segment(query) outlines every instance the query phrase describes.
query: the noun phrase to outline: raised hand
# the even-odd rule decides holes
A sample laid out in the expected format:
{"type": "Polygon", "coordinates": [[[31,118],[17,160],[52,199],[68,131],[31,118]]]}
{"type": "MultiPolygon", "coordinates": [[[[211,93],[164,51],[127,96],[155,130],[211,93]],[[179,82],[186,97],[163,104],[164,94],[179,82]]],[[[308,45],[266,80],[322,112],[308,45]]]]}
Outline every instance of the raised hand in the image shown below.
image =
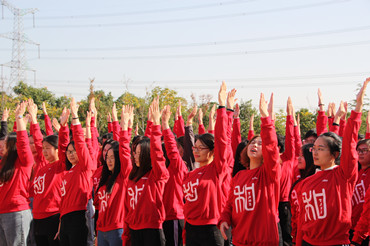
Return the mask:
{"type": "Polygon", "coordinates": [[[140,134],[138,133],[139,129],[138,122],[137,124],[136,122],[135,133],[134,132],[135,136],[138,136],[140,134]]]}
{"type": "Polygon", "coordinates": [[[263,93],[262,92],[260,96],[259,109],[260,113],[262,117],[268,117],[269,115],[268,106],[263,93]]]}
{"type": "Polygon", "coordinates": [[[188,126],[192,125],[193,121],[194,118],[197,113],[197,105],[194,105],[194,106],[189,113],[187,119],[187,126],[188,126]]]}
{"type": "Polygon", "coordinates": [[[110,123],[112,122],[112,118],[111,113],[108,112],[107,117],[107,122],[110,123]]]}
{"type": "Polygon", "coordinates": [[[178,103],[178,105],[176,113],[177,113],[177,117],[181,117],[182,115],[181,111],[182,105],[181,104],[181,100],[179,100],[178,103]]]}
{"type": "Polygon", "coordinates": [[[17,106],[15,110],[15,114],[16,118],[22,118],[26,110],[27,106],[27,102],[25,101],[23,102],[22,102],[19,104],[17,106]]]}
{"type": "Polygon", "coordinates": [[[252,131],[254,131],[254,115],[253,112],[250,118],[249,130],[252,131]]]}
{"type": "Polygon", "coordinates": [[[236,103],[233,115],[234,120],[235,119],[239,118],[240,112],[240,108],[238,103],[236,103]]]}
{"type": "Polygon", "coordinates": [[[213,131],[215,128],[215,121],[216,123],[215,119],[216,109],[216,104],[213,104],[213,105],[210,111],[209,116],[209,122],[208,131],[213,131]]]}
{"type": "Polygon", "coordinates": [[[234,106],[236,99],[235,100],[236,89],[232,89],[229,93],[228,91],[227,102],[227,109],[233,109],[234,107],[234,106]]]}
{"type": "Polygon", "coordinates": [[[158,97],[154,99],[150,107],[151,115],[152,115],[153,125],[160,125],[161,111],[160,113],[159,104],[159,99],[158,97]]]}
{"type": "Polygon", "coordinates": [[[120,124],[123,131],[127,131],[128,129],[128,124],[130,117],[130,106],[128,105],[124,105],[122,106],[121,117],[121,122],[120,124]]]}
{"type": "Polygon", "coordinates": [[[37,105],[32,101],[34,100],[30,99],[28,101],[28,111],[31,117],[31,120],[33,124],[36,124],[37,122],[37,105]]]}
{"type": "Polygon", "coordinates": [[[222,106],[226,106],[225,104],[227,97],[227,93],[226,91],[227,89],[225,81],[223,81],[220,87],[219,94],[218,92],[218,97],[219,105],[222,106]]]}
{"type": "Polygon", "coordinates": [[[342,120],[346,120],[346,118],[348,110],[348,103],[346,102],[344,102],[345,113],[342,117],[342,120]]]}
{"type": "Polygon", "coordinates": [[[73,120],[78,120],[78,113],[79,105],[76,103],[75,98],[72,97],[71,104],[70,102],[71,113],[73,120]]]}
{"type": "Polygon", "coordinates": [[[89,111],[87,111],[86,114],[86,128],[88,127],[92,127],[90,125],[91,121],[92,113],[89,111]]]}
{"type": "Polygon", "coordinates": [[[7,108],[5,108],[2,115],[2,121],[7,121],[9,117],[10,110],[7,108]]]}
{"type": "Polygon", "coordinates": [[[318,92],[318,106],[320,111],[324,111],[324,108],[323,99],[322,93],[319,87],[318,92]]]}
{"type": "Polygon", "coordinates": [[[274,105],[274,95],[275,94],[271,93],[270,100],[268,104],[268,112],[272,119],[274,120],[275,116],[274,109],[273,111],[274,105]]]}
{"type": "Polygon", "coordinates": [[[198,113],[198,123],[199,125],[203,125],[203,112],[202,108],[199,108],[198,113]]]}
{"type": "Polygon", "coordinates": [[[357,95],[356,102],[356,106],[355,111],[357,112],[361,112],[362,110],[363,105],[363,101],[367,86],[370,81],[370,77],[368,78],[364,81],[363,85],[360,90],[358,94],[357,95]]]}
{"type": "Polygon", "coordinates": [[[171,109],[169,105],[166,105],[163,110],[162,113],[162,130],[165,130],[170,128],[169,125],[169,120],[171,116],[171,112],[170,108],[171,109]]]}
{"type": "Polygon", "coordinates": [[[61,126],[60,125],[57,119],[55,118],[53,118],[52,121],[52,125],[57,132],[59,132],[61,126]]]}
{"type": "Polygon", "coordinates": [[[64,108],[62,112],[62,114],[60,118],[60,125],[62,126],[66,126],[70,115],[70,110],[65,107],[64,108]]]}
{"type": "Polygon", "coordinates": [[[45,101],[44,103],[43,101],[42,106],[44,115],[48,115],[46,105],[45,101]]]}
{"type": "Polygon", "coordinates": [[[128,128],[129,128],[133,129],[132,128],[134,121],[134,114],[135,116],[134,111],[134,106],[130,105],[129,108],[129,115],[128,128]]]}
{"type": "Polygon", "coordinates": [[[116,105],[114,102],[112,109],[112,118],[113,122],[115,121],[119,121],[118,120],[117,112],[116,105]]]}
{"type": "Polygon", "coordinates": [[[287,107],[286,112],[287,110],[287,115],[293,115],[293,104],[291,98],[292,97],[288,97],[287,103],[287,107]]]}

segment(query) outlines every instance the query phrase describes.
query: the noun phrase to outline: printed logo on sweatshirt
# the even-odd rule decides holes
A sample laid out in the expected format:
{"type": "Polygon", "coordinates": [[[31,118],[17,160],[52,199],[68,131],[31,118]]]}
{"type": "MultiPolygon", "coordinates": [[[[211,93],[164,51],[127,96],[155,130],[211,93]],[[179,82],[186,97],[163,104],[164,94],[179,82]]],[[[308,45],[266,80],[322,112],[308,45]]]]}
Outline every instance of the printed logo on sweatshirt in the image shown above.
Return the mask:
{"type": "Polygon", "coordinates": [[[61,184],[61,195],[62,197],[65,196],[66,193],[65,186],[67,182],[66,180],[63,180],[61,184]]]}
{"type": "Polygon", "coordinates": [[[187,184],[183,184],[184,191],[185,195],[185,199],[190,202],[193,202],[197,200],[198,199],[197,188],[198,184],[199,186],[199,179],[196,179],[196,182],[192,183],[193,182],[188,182],[187,184]]]}
{"type": "Polygon", "coordinates": [[[33,183],[34,185],[34,193],[37,194],[42,194],[44,191],[44,187],[46,172],[43,176],[39,176],[36,178],[35,178],[33,183]]]}
{"type": "Polygon", "coordinates": [[[323,188],[321,193],[317,193],[313,190],[314,191],[310,190],[307,195],[307,192],[303,192],[302,195],[303,202],[305,205],[305,221],[312,220],[322,219],[326,218],[327,214],[326,196],[325,189],[323,188]]]}
{"type": "Polygon", "coordinates": [[[0,182],[0,186],[1,188],[4,184],[5,183],[0,182]]]}
{"type": "Polygon", "coordinates": [[[136,205],[137,205],[138,197],[140,197],[145,186],[145,184],[143,184],[141,188],[138,188],[135,184],[135,191],[132,187],[128,188],[128,194],[130,197],[130,207],[133,209],[135,209],[136,205]]]}
{"type": "Polygon", "coordinates": [[[239,213],[245,211],[253,211],[255,207],[256,202],[255,195],[254,183],[250,186],[245,185],[241,188],[239,185],[234,188],[235,202],[236,213],[239,213]]]}
{"type": "Polygon", "coordinates": [[[103,212],[106,210],[107,204],[110,197],[110,194],[106,193],[105,189],[103,192],[99,191],[98,193],[98,197],[100,201],[100,205],[99,210],[103,212]]]}
{"type": "Polygon", "coordinates": [[[365,184],[364,185],[364,180],[360,180],[362,181],[356,185],[354,191],[352,199],[352,205],[356,205],[360,203],[364,203],[364,199],[366,191],[365,184]]]}
{"type": "Polygon", "coordinates": [[[299,204],[298,197],[296,190],[293,190],[291,193],[291,198],[293,205],[299,208],[299,204]]]}

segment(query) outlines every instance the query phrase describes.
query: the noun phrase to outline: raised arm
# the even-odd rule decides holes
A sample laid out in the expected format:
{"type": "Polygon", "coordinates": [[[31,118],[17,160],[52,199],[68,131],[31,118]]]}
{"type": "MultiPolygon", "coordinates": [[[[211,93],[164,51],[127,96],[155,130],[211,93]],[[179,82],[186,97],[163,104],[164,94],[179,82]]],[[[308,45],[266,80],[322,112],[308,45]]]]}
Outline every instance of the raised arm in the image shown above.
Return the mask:
{"type": "Polygon", "coordinates": [[[188,116],[187,123],[185,128],[184,143],[184,152],[183,159],[186,163],[189,171],[191,171],[195,169],[194,162],[195,164],[194,154],[193,156],[192,147],[193,147],[195,142],[195,138],[192,125],[193,119],[193,110],[188,116]]]}
{"type": "Polygon", "coordinates": [[[301,135],[300,126],[300,117],[298,113],[296,116],[296,118],[294,128],[294,132],[295,150],[295,157],[298,158],[300,154],[300,152],[302,145],[301,135]]]}
{"type": "Polygon", "coordinates": [[[42,146],[43,136],[40,129],[39,125],[37,121],[37,105],[33,103],[32,99],[28,99],[28,112],[31,118],[31,122],[30,129],[32,129],[32,135],[34,142],[35,148],[37,153],[35,161],[37,165],[36,171],[37,170],[43,166],[40,165],[45,165],[46,161],[43,155],[42,146]]]}
{"type": "Polygon", "coordinates": [[[205,133],[206,133],[205,128],[203,122],[203,112],[202,108],[199,108],[198,115],[198,134],[201,135],[205,133]]]}
{"type": "Polygon", "coordinates": [[[27,106],[27,102],[21,102],[17,107],[15,111],[16,122],[17,124],[17,142],[16,142],[18,157],[22,166],[29,168],[31,168],[34,162],[32,154],[29,143],[28,136],[26,129],[26,122],[23,117],[24,114],[27,106]]]}
{"type": "Polygon", "coordinates": [[[319,88],[318,90],[318,94],[319,102],[318,104],[319,108],[316,125],[317,135],[319,136],[323,133],[327,132],[327,123],[328,119],[326,115],[325,114],[324,106],[322,96],[321,90],[319,88]]]}
{"type": "Polygon", "coordinates": [[[178,114],[177,120],[175,121],[177,133],[176,132],[177,137],[180,137],[185,135],[185,129],[184,120],[182,116],[181,109],[181,101],[179,100],[177,111],[177,116],[178,114]]]}
{"type": "Polygon", "coordinates": [[[110,113],[108,113],[107,116],[107,121],[108,133],[109,133],[113,132],[112,117],[110,113]]]}
{"type": "Polygon", "coordinates": [[[345,102],[344,103],[345,114],[340,118],[339,135],[341,137],[343,137],[344,131],[346,124],[346,118],[348,110],[348,104],[349,103],[345,102]]]}
{"type": "Polygon", "coordinates": [[[159,109],[159,101],[157,97],[153,102],[149,109],[151,112],[153,120],[152,131],[150,142],[150,153],[152,165],[152,171],[154,178],[158,181],[162,180],[166,183],[169,178],[169,173],[167,169],[165,164],[165,160],[162,149],[161,142],[161,135],[162,137],[161,130],[160,121],[161,113],[159,109]]]}
{"type": "Polygon", "coordinates": [[[62,167],[65,168],[66,150],[69,143],[69,132],[68,121],[70,113],[70,110],[65,108],[64,108],[62,112],[62,114],[60,118],[60,126],[58,136],[58,156],[60,161],[62,161],[62,167]]]}
{"type": "Polygon", "coordinates": [[[233,152],[233,156],[235,156],[236,151],[237,147],[241,141],[241,135],[240,124],[240,120],[239,116],[240,112],[239,104],[236,104],[233,116],[234,120],[233,121],[233,126],[231,142],[233,152]]]}
{"type": "Polygon", "coordinates": [[[250,141],[254,136],[254,115],[253,112],[250,118],[249,126],[248,137],[248,141],[250,141]]]}
{"type": "Polygon", "coordinates": [[[72,124],[72,128],[73,138],[75,142],[75,146],[77,155],[78,155],[79,161],[78,165],[81,165],[81,168],[85,170],[94,170],[94,165],[93,160],[92,160],[88,149],[85,142],[83,130],[80,123],[78,116],[78,106],[74,98],[72,98],[70,106],[71,106],[72,124]]]}
{"type": "Polygon", "coordinates": [[[280,179],[280,175],[281,171],[279,160],[280,156],[279,155],[279,151],[277,145],[277,138],[275,128],[270,117],[269,118],[269,113],[267,109],[267,104],[263,93],[261,93],[259,106],[261,117],[262,124],[261,125],[262,152],[263,158],[263,167],[269,175],[271,181],[276,182],[280,179]]]}
{"type": "Polygon", "coordinates": [[[357,96],[356,101],[356,106],[355,110],[351,112],[351,115],[346,126],[342,142],[342,153],[339,167],[343,172],[343,176],[348,179],[351,179],[356,176],[358,165],[358,155],[356,149],[357,140],[358,136],[358,132],[361,124],[361,115],[363,104],[363,100],[367,86],[370,81],[370,78],[367,78],[364,83],[357,96]]]}
{"type": "Polygon", "coordinates": [[[50,119],[48,115],[46,105],[44,101],[42,104],[44,116],[45,129],[46,133],[47,136],[55,134],[54,133],[52,129],[51,119],[50,119]]]}
{"type": "Polygon", "coordinates": [[[133,117],[133,107],[131,106],[125,106],[125,104],[122,108],[121,118],[121,122],[120,126],[121,128],[119,144],[119,149],[121,168],[121,173],[125,179],[127,179],[132,168],[131,159],[130,138],[128,131],[129,122],[131,117],[133,117]]]}
{"type": "Polygon", "coordinates": [[[294,110],[292,101],[290,97],[289,97],[287,101],[287,113],[286,122],[285,141],[285,148],[284,152],[281,157],[281,159],[285,161],[289,160],[293,161],[295,152],[294,137],[294,110]]]}
{"type": "Polygon", "coordinates": [[[112,109],[112,116],[113,124],[112,122],[113,128],[113,140],[118,141],[119,139],[120,130],[120,126],[118,121],[116,105],[114,102],[112,109]]]}
{"type": "Polygon", "coordinates": [[[209,118],[208,133],[214,134],[215,128],[215,120],[216,108],[216,104],[213,104],[213,105],[209,114],[209,118]]]}
{"type": "Polygon", "coordinates": [[[346,112],[345,113],[345,108],[344,103],[345,102],[341,101],[340,105],[334,117],[334,119],[332,125],[332,129],[331,131],[339,135],[340,121],[342,117],[343,116],[344,116],[346,112]]]}

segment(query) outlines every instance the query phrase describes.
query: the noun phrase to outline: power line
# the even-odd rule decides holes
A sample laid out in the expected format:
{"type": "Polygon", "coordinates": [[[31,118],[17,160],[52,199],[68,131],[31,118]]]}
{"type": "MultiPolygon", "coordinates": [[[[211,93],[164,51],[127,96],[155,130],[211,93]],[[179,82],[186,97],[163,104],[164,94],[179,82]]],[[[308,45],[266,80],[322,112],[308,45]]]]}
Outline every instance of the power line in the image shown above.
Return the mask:
{"type": "Polygon", "coordinates": [[[123,60],[146,59],[162,59],[185,58],[192,58],[211,57],[234,56],[254,55],[259,54],[265,54],[285,52],[301,51],[321,49],[325,49],[341,47],[348,47],[353,46],[366,45],[370,44],[370,40],[365,40],[363,41],[353,42],[333,44],[329,44],[309,46],[297,47],[282,48],[270,49],[246,51],[225,52],[211,53],[185,54],[164,55],[160,55],[128,56],[104,57],[54,57],[50,56],[43,57],[40,59],[49,60],[123,60]]]}
{"type": "Polygon", "coordinates": [[[123,22],[100,24],[99,23],[93,24],[67,25],[41,25],[37,27],[39,28],[84,28],[90,28],[113,27],[125,26],[136,25],[151,25],[156,24],[175,23],[197,21],[212,20],[230,18],[250,16],[255,15],[282,12],[303,9],[331,5],[352,1],[353,0],[332,0],[334,1],[329,1],[317,3],[295,6],[277,8],[265,10],[237,13],[219,15],[209,16],[194,17],[188,18],[168,19],[160,20],[140,21],[134,22],[123,22]]]}
{"type": "MultiPolygon", "coordinates": [[[[42,49],[43,52],[76,52],[99,51],[107,51],[130,50],[158,49],[182,48],[187,47],[193,47],[212,46],[233,44],[254,42],[267,41],[271,41],[275,40],[297,38],[337,34],[369,30],[370,26],[360,26],[358,27],[346,28],[321,31],[304,33],[300,33],[294,34],[263,37],[250,38],[242,39],[219,41],[197,42],[190,43],[176,44],[145,45],[139,46],[111,47],[107,47],[103,48],[99,47],[91,48],[56,48],[42,49]]],[[[2,48],[0,51],[8,51],[9,49],[2,48]]]]}

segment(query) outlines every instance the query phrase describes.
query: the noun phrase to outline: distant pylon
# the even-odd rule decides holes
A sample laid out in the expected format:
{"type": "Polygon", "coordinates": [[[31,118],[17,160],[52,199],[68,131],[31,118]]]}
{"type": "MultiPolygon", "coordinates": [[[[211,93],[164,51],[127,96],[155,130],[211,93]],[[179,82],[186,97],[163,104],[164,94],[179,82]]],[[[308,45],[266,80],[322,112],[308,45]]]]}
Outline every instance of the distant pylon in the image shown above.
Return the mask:
{"type": "Polygon", "coordinates": [[[39,44],[31,40],[25,35],[24,31],[23,20],[23,16],[30,14],[34,14],[38,9],[20,9],[15,7],[9,3],[5,0],[1,0],[2,8],[5,6],[11,11],[14,17],[13,28],[13,32],[6,33],[4,34],[0,34],[0,37],[11,39],[13,41],[12,46],[12,60],[7,63],[1,65],[6,66],[11,68],[9,85],[7,86],[11,87],[20,81],[27,82],[27,76],[26,71],[33,71],[35,74],[35,70],[29,68],[27,63],[25,43],[37,45],[39,49],[39,44]]]}

